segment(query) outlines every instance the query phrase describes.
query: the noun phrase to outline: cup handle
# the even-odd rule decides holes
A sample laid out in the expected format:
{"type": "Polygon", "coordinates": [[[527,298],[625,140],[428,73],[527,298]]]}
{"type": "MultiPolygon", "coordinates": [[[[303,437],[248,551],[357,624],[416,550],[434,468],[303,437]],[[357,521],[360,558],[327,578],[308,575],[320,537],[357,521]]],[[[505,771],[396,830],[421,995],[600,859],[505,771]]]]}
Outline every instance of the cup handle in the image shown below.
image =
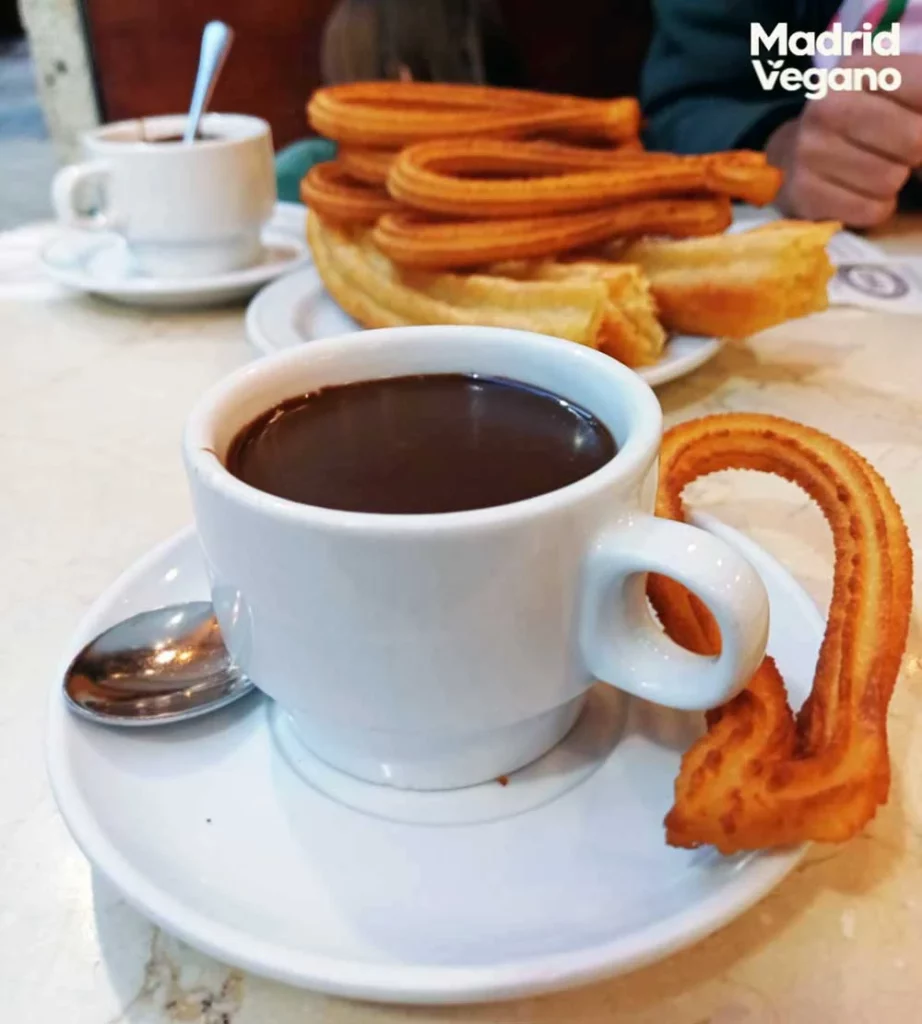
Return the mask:
{"type": "Polygon", "coordinates": [[[634,515],[600,537],[589,554],[585,570],[579,641],[585,664],[594,676],[624,691],[664,706],[685,710],[705,710],[730,700],[747,685],[764,655],[769,628],[769,597],[757,572],[746,559],[721,539],[691,526],[642,513],[634,515]],[[673,578],[695,593],[713,613],[721,633],[721,654],[714,656],[696,655],[672,641],[655,620],[646,596],[646,573],[653,572],[673,578]]]}
{"type": "Polygon", "coordinates": [[[78,204],[80,192],[87,184],[96,183],[100,186],[102,195],[106,196],[106,189],[110,176],[110,166],[104,161],[91,161],[68,166],[58,171],[54,178],[52,186],[52,201],[58,219],[66,225],[85,230],[111,230],[114,226],[114,218],[110,212],[104,209],[91,213],[87,213],[81,210],[78,204]]]}

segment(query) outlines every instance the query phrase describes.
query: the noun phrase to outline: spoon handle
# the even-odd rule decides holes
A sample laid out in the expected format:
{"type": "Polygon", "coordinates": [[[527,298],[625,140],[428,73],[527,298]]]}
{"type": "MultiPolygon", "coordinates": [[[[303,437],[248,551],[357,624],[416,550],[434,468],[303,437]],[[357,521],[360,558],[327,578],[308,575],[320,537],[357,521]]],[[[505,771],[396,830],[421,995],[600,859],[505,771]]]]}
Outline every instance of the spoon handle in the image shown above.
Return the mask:
{"type": "Polygon", "coordinates": [[[205,27],[203,32],[199,62],[187,124],[183,137],[185,144],[194,141],[202,114],[209,104],[211,96],[233,38],[233,32],[228,25],[219,21],[211,21],[205,27]]]}

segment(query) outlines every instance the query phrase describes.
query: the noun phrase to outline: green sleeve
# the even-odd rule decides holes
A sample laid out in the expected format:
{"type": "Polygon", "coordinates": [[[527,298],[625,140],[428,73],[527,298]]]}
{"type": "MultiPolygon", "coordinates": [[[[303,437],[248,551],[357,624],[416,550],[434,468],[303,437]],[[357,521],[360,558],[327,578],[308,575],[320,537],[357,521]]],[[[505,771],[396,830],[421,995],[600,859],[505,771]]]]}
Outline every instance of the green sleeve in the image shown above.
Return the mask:
{"type": "MultiPolygon", "coordinates": [[[[710,152],[731,148],[762,148],[770,133],[783,122],[797,115],[804,104],[804,95],[781,90],[763,91],[751,62],[750,29],[755,20],[769,29],[785,20],[792,30],[821,31],[827,27],[839,0],[808,2],[792,0],[654,0],[655,32],[642,77],[641,96],[646,125],[645,140],[649,148],[686,153],[710,152]]],[[[810,57],[787,57],[785,67],[809,68],[810,57]]]]}
{"type": "Polygon", "coordinates": [[[276,154],[275,162],[278,196],[280,201],[300,203],[300,181],[314,164],[334,159],[336,154],[336,144],[329,140],[320,138],[308,138],[291,144],[276,154]]]}

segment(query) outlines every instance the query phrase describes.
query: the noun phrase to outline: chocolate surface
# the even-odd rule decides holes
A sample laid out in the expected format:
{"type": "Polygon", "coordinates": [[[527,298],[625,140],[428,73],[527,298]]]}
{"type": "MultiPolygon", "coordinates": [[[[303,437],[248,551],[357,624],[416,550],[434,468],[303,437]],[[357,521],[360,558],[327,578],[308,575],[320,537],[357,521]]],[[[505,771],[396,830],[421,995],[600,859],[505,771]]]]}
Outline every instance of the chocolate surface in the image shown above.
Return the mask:
{"type": "MultiPolygon", "coordinates": [[[[183,134],[176,134],[168,136],[145,137],[141,140],[150,143],[173,143],[182,142],[184,138],[183,134]]],[[[193,142],[218,140],[221,136],[199,133],[194,136],[193,142]]]]}
{"type": "Polygon", "coordinates": [[[225,461],[229,472],[255,488],[296,502],[340,510],[398,514],[444,513],[504,505],[550,492],[586,477],[613,458],[617,450],[609,430],[591,414],[555,395],[511,381],[456,374],[392,378],[331,387],[285,401],[248,424],[234,438],[225,461]]]}

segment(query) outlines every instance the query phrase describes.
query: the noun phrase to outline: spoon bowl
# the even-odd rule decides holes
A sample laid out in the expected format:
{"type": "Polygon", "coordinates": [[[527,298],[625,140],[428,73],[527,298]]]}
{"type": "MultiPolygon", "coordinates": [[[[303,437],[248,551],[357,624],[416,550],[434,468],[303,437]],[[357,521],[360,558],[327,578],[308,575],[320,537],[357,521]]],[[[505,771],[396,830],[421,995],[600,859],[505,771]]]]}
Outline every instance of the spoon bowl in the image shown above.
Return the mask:
{"type": "Polygon", "coordinates": [[[250,693],[255,687],[233,662],[225,646],[210,601],[197,601],[141,612],[109,628],[84,647],[72,661],[65,674],[63,688],[69,708],[84,718],[109,725],[138,726],[165,724],[197,717],[225,706],[250,693]]]}

